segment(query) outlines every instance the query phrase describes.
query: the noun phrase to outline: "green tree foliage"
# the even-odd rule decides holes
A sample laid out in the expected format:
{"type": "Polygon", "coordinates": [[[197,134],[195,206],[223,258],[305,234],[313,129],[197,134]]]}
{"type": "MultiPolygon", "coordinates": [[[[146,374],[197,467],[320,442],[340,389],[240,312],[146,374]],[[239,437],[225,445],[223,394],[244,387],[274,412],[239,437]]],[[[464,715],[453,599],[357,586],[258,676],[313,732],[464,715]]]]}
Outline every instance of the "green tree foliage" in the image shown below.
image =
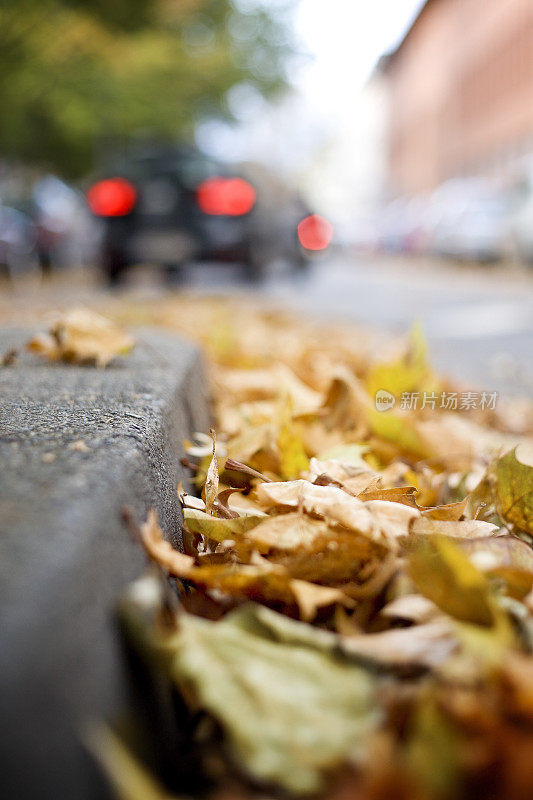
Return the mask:
{"type": "Polygon", "coordinates": [[[223,0],[104,0],[0,0],[0,106],[3,120],[0,129],[0,155],[14,156],[49,165],[65,175],[76,176],[90,168],[99,140],[121,140],[143,130],[165,137],[189,136],[197,120],[214,115],[228,115],[225,97],[231,87],[245,80],[266,95],[283,88],[285,58],[292,48],[286,22],[291,0],[268,4],[223,0]]]}

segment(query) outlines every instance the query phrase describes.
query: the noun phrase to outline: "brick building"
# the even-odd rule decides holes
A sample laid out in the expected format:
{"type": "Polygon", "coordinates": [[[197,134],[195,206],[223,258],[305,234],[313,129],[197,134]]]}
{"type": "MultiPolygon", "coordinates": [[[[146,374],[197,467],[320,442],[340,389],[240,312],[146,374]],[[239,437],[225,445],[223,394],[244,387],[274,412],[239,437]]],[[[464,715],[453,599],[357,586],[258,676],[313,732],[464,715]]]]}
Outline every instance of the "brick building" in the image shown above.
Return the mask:
{"type": "Polygon", "coordinates": [[[503,175],[517,169],[526,155],[533,154],[533,0],[427,0],[396,51],[381,61],[381,69],[388,87],[388,184],[392,194],[409,194],[429,190],[451,177],[475,175],[503,175]]]}

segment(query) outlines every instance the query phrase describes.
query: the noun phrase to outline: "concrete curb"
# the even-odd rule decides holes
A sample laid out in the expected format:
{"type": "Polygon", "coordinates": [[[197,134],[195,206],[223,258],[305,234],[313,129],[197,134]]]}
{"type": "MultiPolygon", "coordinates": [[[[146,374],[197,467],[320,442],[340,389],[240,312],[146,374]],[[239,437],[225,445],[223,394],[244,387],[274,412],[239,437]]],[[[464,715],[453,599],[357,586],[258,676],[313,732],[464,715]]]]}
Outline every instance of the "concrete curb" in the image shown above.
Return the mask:
{"type": "MultiPolygon", "coordinates": [[[[140,520],[154,506],[169,538],[179,544],[180,522],[176,491],[177,481],[188,479],[180,463],[183,439],[209,427],[209,406],[199,351],[192,344],[160,332],[145,331],[133,353],[100,371],[90,367],[49,364],[24,353],[17,363],[0,371],[0,598],[3,620],[0,648],[1,701],[0,772],[5,797],[72,799],[104,796],[79,741],[79,729],[89,721],[115,712],[122,706],[124,691],[113,611],[122,588],[143,569],[144,555],[133,545],[119,515],[123,506],[130,505],[140,520]]],[[[0,353],[24,343],[31,333],[25,329],[0,332],[0,353]]]]}

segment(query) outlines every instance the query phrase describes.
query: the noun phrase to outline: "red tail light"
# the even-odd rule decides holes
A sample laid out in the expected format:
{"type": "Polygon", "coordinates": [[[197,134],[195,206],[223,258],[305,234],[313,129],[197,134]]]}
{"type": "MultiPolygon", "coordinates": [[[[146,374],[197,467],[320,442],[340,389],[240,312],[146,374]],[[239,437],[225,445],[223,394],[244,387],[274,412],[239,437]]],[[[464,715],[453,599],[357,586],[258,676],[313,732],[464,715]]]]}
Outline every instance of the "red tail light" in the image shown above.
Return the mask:
{"type": "Polygon", "coordinates": [[[333,226],[324,218],[316,214],[312,214],[302,220],[299,224],[297,229],[299,241],[305,249],[316,251],[326,249],[331,242],[333,235],[333,226]]]}
{"type": "Polygon", "coordinates": [[[215,215],[241,216],[250,212],[255,204],[256,193],[253,187],[246,181],[240,178],[213,177],[204,181],[197,189],[197,201],[200,208],[205,214],[215,215]]]}
{"type": "Polygon", "coordinates": [[[93,185],[87,192],[87,199],[90,209],[95,215],[108,217],[121,216],[125,216],[131,212],[137,200],[137,193],[133,185],[124,178],[115,177],[103,180],[93,185]]]}

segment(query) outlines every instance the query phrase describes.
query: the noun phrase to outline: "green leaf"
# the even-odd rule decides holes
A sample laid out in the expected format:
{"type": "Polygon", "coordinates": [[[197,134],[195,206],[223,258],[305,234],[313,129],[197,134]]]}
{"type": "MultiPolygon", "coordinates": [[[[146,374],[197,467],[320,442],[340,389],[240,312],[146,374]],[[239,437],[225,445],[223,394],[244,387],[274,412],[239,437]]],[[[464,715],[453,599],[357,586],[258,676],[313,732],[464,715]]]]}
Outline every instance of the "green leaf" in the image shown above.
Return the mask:
{"type": "Polygon", "coordinates": [[[200,510],[188,508],[183,509],[184,520],[189,530],[193,533],[198,533],[219,542],[241,535],[265,520],[266,515],[259,512],[253,514],[230,519],[214,517],[200,510]]]}
{"type": "Polygon", "coordinates": [[[533,466],[521,462],[517,457],[515,448],[496,461],[490,471],[496,508],[500,516],[506,524],[525,532],[533,536],[533,466]]]}
{"type": "Polygon", "coordinates": [[[365,444],[350,443],[338,445],[328,449],[322,452],[316,457],[318,461],[334,460],[346,464],[364,468],[368,468],[368,464],[363,460],[363,455],[369,451],[369,446],[365,444]]]}
{"type": "Polygon", "coordinates": [[[420,785],[423,790],[423,797],[439,798],[450,798],[459,795],[460,767],[460,741],[456,731],[445,717],[432,696],[423,696],[417,708],[409,731],[406,752],[406,763],[414,781],[420,785]]]}
{"type": "Polygon", "coordinates": [[[323,633],[305,624],[289,620],[270,610],[249,604],[215,623],[183,612],[180,616],[179,632],[167,638],[165,648],[171,659],[170,672],[175,681],[193,691],[196,702],[218,720],[222,727],[233,755],[254,778],[275,783],[289,791],[300,794],[314,792],[322,786],[324,773],[335,766],[362,754],[365,741],[377,722],[371,678],[358,666],[345,662],[331,652],[324,652],[323,633]]]}

